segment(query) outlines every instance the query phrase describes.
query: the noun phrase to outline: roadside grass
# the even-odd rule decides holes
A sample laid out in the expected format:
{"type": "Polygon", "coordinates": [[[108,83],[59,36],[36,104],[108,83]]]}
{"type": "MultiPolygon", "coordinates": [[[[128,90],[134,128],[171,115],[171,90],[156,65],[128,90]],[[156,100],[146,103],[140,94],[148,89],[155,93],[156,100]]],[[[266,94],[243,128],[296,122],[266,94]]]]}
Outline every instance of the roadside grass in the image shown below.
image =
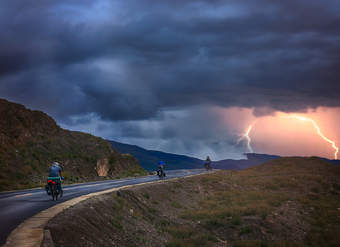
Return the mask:
{"type": "Polygon", "coordinates": [[[178,202],[174,201],[173,200],[170,204],[172,207],[177,208],[182,208],[182,207],[178,202]]]}
{"type": "Polygon", "coordinates": [[[214,221],[218,222],[225,219],[230,221],[236,217],[258,215],[262,217],[269,214],[277,207],[278,207],[289,198],[289,194],[279,193],[274,193],[270,191],[258,191],[248,190],[236,191],[232,190],[232,191],[219,192],[209,196],[210,197],[204,199],[199,202],[199,209],[188,209],[181,214],[182,219],[199,220],[209,219],[209,221],[214,221]]]}
{"type": "Polygon", "coordinates": [[[132,169],[126,170],[124,170],[120,172],[116,175],[116,178],[120,178],[129,177],[146,176],[147,174],[147,172],[142,168],[137,167],[132,169]]]}
{"type": "Polygon", "coordinates": [[[198,247],[223,246],[275,247],[306,246],[340,246],[340,166],[332,165],[315,158],[284,158],[256,167],[249,168],[241,171],[219,171],[214,173],[153,185],[145,185],[122,193],[121,197],[115,196],[112,205],[113,219],[111,223],[122,235],[126,233],[127,229],[136,229],[142,218],[144,222],[136,232],[127,232],[140,242],[146,241],[149,245],[144,244],[136,246],[198,247]],[[150,229],[154,229],[154,235],[150,237],[150,229]],[[148,235],[145,234],[144,228],[148,229],[148,235]],[[133,208],[133,214],[128,212],[133,208]]]}
{"type": "Polygon", "coordinates": [[[146,193],[143,194],[143,197],[147,199],[150,199],[150,194],[146,192],[146,193]]]}
{"type": "MultiPolygon", "coordinates": [[[[286,202],[295,202],[303,207],[297,214],[297,221],[305,221],[308,226],[305,230],[308,232],[305,237],[295,237],[299,239],[303,238],[310,246],[339,246],[340,240],[339,234],[340,230],[340,208],[339,203],[340,199],[339,182],[340,168],[313,158],[308,159],[298,158],[286,158],[265,167],[255,167],[237,172],[232,172],[225,171],[215,174],[204,176],[199,180],[200,190],[193,190],[194,194],[198,191],[206,191],[199,201],[197,208],[183,209],[180,214],[180,218],[192,222],[200,222],[199,226],[202,232],[206,232],[217,238],[222,238],[221,232],[230,234],[229,239],[234,242],[236,246],[299,246],[298,241],[273,241],[269,242],[257,241],[249,241],[253,238],[266,238],[266,234],[272,235],[279,234],[266,223],[269,215],[277,225],[287,217],[287,212],[280,207],[287,207],[286,202]],[[261,227],[265,234],[253,231],[261,227]],[[250,239],[238,240],[238,237],[247,238],[248,234],[250,239]]],[[[183,245],[185,241],[177,238],[175,243],[183,245]]],[[[286,230],[290,227],[288,223],[286,230]]],[[[200,246],[205,246],[202,242],[200,246]]],[[[294,231],[294,225],[291,230],[294,231]]]]}
{"type": "Polygon", "coordinates": [[[180,226],[176,225],[178,226],[170,226],[165,229],[165,232],[169,233],[171,235],[172,239],[167,245],[169,247],[186,247],[207,246],[211,246],[215,243],[218,242],[217,238],[215,236],[197,231],[198,230],[194,228],[189,226],[180,226]]]}
{"type": "Polygon", "coordinates": [[[302,247],[306,246],[301,243],[295,243],[291,241],[286,241],[282,240],[273,242],[274,241],[262,240],[238,240],[233,243],[233,247],[302,247]]]}
{"type": "Polygon", "coordinates": [[[252,230],[251,226],[244,226],[240,231],[239,233],[240,235],[247,234],[252,232],[252,230]]]}
{"type": "Polygon", "coordinates": [[[309,198],[302,198],[301,201],[305,206],[306,212],[310,212],[305,216],[305,220],[310,223],[310,229],[306,237],[306,241],[309,246],[339,246],[340,240],[340,203],[339,196],[335,196],[331,194],[326,195],[320,195],[317,200],[309,198]]]}

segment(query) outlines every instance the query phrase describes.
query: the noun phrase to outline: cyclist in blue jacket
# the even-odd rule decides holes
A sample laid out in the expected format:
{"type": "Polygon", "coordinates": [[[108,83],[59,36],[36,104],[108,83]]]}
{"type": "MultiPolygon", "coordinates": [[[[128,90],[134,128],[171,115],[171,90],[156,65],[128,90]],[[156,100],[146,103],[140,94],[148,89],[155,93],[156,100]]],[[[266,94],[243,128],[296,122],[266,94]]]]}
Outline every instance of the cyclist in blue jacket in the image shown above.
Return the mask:
{"type": "MultiPolygon", "coordinates": [[[[61,180],[63,179],[62,174],[62,168],[61,168],[59,163],[57,162],[53,162],[53,163],[49,170],[49,175],[48,179],[51,180],[55,181],[57,185],[60,192],[60,196],[64,195],[63,194],[63,191],[61,185],[61,180]]],[[[50,194],[49,187],[50,186],[46,185],[46,191],[49,196],[50,194]]]]}

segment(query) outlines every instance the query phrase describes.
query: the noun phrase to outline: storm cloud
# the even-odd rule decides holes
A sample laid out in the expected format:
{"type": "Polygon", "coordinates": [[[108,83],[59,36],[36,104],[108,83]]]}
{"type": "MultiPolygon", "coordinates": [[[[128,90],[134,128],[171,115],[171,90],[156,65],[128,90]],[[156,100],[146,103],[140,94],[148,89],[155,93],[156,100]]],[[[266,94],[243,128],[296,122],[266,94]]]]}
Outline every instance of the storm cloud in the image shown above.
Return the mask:
{"type": "Polygon", "coordinates": [[[207,116],[208,109],[216,107],[227,108],[233,107],[252,108],[255,116],[269,115],[276,111],[291,112],[302,112],[319,107],[340,107],[339,95],[340,91],[340,2],[336,0],[315,1],[297,0],[276,1],[264,0],[225,1],[215,0],[167,0],[163,1],[147,0],[140,1],[136,0],[117,1],[101,0],[93,1],[87,0],[79,1],[13,0],[0,2],[0,96],[49,113],[61,124],[70,128],[96,125],[100,135],[110,138],[133,138],[141,143],[148,141],[140,133],[149,133],[150,143],[165,141],[178,147],[182,145],[182,153],[196,153],[190,151],[198,137],[203,144],[195,149],[201,150],[204,145],[216,151],[216,142],[222,147],[236,138],[230,133],[226,134],[224,141],[215,139],[220,135],[213,130],[208,136],[203,130],[212,130],[211,122],[205,121],[208,117],[215,124],[219,119],[217,115],[207,116]],[[201,122],[200,134],[179,130],[189,130],[193,123],[201,122]],[[175,125],[168,125],[174,111],[176,116],[175,125]],[[151,122],[158,122],[158,127],[150,131],[151,122]],[[194,117],[188,113],[192,108],[195,112],[194,117]],[[179,120],[181,115],[187,121],[179,120]]]}

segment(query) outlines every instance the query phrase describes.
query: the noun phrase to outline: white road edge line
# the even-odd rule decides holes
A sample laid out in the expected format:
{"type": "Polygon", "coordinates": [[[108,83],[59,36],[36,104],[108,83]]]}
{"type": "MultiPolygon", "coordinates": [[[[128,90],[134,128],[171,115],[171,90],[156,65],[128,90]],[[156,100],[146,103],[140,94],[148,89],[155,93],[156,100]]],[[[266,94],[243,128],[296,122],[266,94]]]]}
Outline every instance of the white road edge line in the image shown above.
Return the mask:
{"type": "Polygon", "coordinates": [[[21,194],[13,196],[17,198],[19,197],[23,197],[28,196],[34,194],[32,193],[28,193],[24,194],[21,194]]]}

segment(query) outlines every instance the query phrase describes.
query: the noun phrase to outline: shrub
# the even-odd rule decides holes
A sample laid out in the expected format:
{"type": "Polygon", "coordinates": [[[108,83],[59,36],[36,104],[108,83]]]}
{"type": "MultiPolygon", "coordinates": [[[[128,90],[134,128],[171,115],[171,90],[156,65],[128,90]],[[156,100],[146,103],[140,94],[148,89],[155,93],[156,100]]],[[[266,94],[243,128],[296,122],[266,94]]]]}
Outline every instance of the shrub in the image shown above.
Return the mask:
{"type": "Polygon", "coordinates": [[[250,226],[247,226],[243,227],[240,231],[240,235],[247,234],[252,232],[252,228],[250,226]]]}

